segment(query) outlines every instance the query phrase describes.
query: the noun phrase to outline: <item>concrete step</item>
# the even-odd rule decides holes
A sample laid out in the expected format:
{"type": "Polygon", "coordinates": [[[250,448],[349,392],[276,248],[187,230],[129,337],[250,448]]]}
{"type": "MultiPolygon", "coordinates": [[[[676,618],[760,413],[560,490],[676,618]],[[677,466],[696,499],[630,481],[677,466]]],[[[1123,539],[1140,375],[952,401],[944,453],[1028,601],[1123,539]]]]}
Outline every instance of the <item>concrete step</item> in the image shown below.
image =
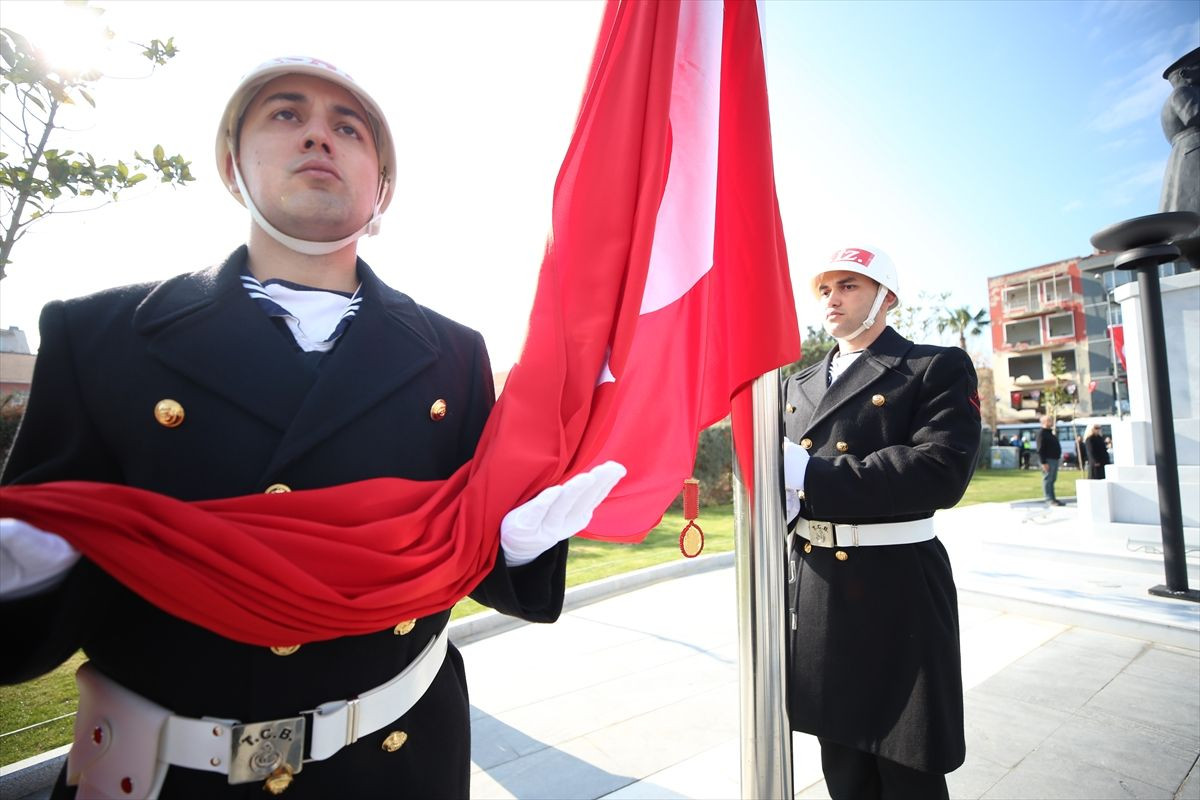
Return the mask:
{"type": "MultiPolygon", "coordinates": [[[[1011,558],[1031,558],[1089,568],[1100,568],[1160,578],[1164,575],[1164,560],[1161,543],[1128,541],[1126,551],[1091,549],[1067,544],[984,540],[981,546],[985,552],[1011,558]]],[[[1200,552],[1194,551],[1185,555],[1189,584],[1193,586],[1200,585],[1200,552]]]]}
{"type": "MultiPolygon", "coordinates": [[[[1200,604],[1149,595],[1148,589],[1166,582],[1160,543],[1149,541],[1160,534],[1156,526],[1127,526],[1127,530],[1101,532],[1079,519],[1079,511],[1069,502],[1065,507],[1047,507],[1044,503],[1034,501],[1009,504],[987,504],[957,509],[948,514],[935,516],[935,528],[950,554],[961,601],[987,608],[1200,651],[1200,604]],[[1124,535],[1132,530],[1145,541],[1124,535]]],[[[1200,587],[1200,554],[1194,551],[1186,556],[1189,588],[1200,587]]]]}

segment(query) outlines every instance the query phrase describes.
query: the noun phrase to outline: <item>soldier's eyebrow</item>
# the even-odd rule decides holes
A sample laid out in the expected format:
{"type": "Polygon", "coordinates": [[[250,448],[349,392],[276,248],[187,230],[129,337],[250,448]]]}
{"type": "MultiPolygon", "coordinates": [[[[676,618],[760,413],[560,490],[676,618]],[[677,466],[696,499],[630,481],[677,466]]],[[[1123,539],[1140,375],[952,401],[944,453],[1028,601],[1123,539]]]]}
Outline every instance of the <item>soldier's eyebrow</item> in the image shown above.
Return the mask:
{"type": "Polygon", "coordinates": [[[343,115],[351,117],[359,121],[362,125],[370,127],[369,126],[368,122],[359,114],[353,108],[339,105],[335,105],[334,110],[343,115]]]}
{"type": "MultiPolygon", "coordinates": [[[[834,282],[834,285],[839,286],[843,286],[851,283],[855,283],[859,280],[858,276],[853,276],[849,277],[845,277],[834,282]]],[[[818,291],[826,290],[831,288],[829,283],[822,283],[817,287],[818,291]]]]}
{"type": "MultiPolygon", "coordinates": [[[[300,92],[281,91],[272,94],[263,99],[262,104],[264,106],[277,101],[281,102],[302,103],[308,100],[307,96],[300,92]]],[[[364,125],[368,125],[368,122],[355,110],[351,107],[338,104],[333,107],[336,112],[344,116],[348,116],[357,120],[364,125]]]]}
{"type": "Polygon", "coordinates": [[[266,97],[261,101],[263,105],[276,101],[293,102],[302,102],[306,100],[306,96],[298,92],[284,92],[280,91],[272,94],[266,97]]]}

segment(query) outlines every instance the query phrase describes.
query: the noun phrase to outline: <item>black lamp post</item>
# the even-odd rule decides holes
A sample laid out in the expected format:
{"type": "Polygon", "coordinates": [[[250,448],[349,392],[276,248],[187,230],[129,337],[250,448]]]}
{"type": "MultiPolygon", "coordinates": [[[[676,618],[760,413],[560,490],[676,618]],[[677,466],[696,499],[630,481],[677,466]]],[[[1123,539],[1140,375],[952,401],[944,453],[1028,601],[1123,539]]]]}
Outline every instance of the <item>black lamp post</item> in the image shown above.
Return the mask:
{"type": "Polygon", "coordinates": [[[1172,241],[1188,234],[1200,224],[1200,214],[1189,211],[1171,211],[1134,218],[1113,225],[1093,235],[1090,242],[1098,249],[1119,252],[1114,261],[1115,268],[1137,271],[1140,294],[1139,302],[1146,339],[1147,370],[1166,584],[1153,586],[1148,591],[1152,595],[1200,602],[1200,590],[1189,589],[1185,556],[1180,490],[1160,285],[1158,265],[1181,259],[1181,251],[1172,241]]]}

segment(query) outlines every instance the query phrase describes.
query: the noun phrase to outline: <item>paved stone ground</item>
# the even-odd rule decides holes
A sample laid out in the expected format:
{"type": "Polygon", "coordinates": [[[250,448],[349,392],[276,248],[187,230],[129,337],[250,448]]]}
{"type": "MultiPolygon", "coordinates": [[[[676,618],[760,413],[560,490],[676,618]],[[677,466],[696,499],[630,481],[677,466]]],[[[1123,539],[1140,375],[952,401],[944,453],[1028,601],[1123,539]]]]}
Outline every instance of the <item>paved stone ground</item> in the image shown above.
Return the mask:
{"type": "MultiPolygon", "coordinates": [[[[1040,504],[974,506],[937,515],[937,528],[953,557],[960,594],[968,755],[966,763],[948,778],[952,798],[1097,799],[1109,798],[1200,798],[1200,606],[1148,596],[1146,588],[1162,581],[1161,555],[1131,551],[1126,542],[1100,542],[1076,524],[1074,508],[1048,509],[1040,504]]],[[[554,626],[525,626],[464,646],[473,701],[473,798],[596,798],[635,800],[662,798],[732,798],[740,796],[736,600],[732,567],[714,557],[716,569],[641,588],[570,610],[554,626]]],[[[793,739],[794,786],[797,798],[827,798],[815,739],[797,734],[793,739]]],[[[1197,558],[1190,558],[1191,584],[1196,586],[1197,558]]]]}
{"type": "MultiPolygon", "coordinates": [[[[733,570],[724,569],[662,583],[571,611],[555,626],[527,626],[464,646],[473,697],[473,798],[731,798],[739,796],[737,636],[733,570]]],[[[1196,760],[1200,753],[1200,656],[1192,650],[964,605],[962,616],[968,749],[968,761],[948,779],[954,798],[1197,798],[1196,760]]],[[[794,783],[797,798],[827,798],[814,739],[794,736],[794,783]]]]}

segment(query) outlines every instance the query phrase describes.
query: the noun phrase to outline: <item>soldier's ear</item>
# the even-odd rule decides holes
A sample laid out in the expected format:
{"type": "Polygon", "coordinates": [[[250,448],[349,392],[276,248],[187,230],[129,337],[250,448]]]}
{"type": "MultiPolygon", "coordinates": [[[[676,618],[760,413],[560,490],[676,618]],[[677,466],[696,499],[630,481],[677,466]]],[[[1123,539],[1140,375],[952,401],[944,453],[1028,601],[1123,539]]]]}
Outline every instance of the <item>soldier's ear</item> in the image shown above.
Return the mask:
{"type": "Polygon", "coordinates": [[[234,176],[233,167],[233,156],[231,152],[227,152],[226,155],[224,169],[224,175],[225,183],[231,193],[236,195],[240,193],[234,176]]]}
{"type": "Polygon", "coordinates": [[[887,304],[886,310],[890,310],[894,308],[898,305],[898,299],[894,292],[888,290],[885,300],[887,304]]]}

